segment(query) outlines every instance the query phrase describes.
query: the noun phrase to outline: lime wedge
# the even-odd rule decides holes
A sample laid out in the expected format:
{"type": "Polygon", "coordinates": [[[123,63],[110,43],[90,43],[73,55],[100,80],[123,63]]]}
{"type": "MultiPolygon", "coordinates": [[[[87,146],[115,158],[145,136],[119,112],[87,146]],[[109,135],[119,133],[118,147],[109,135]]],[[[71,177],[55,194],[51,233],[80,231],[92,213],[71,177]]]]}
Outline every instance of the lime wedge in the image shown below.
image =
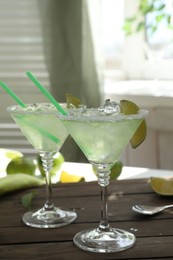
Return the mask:
{"type": "Polygon", "coordinates": [[[71,174],[65,171],[62,171],[60,178],[60,182],[63,183],[72,183],[79,182],[81,181],[85,179],[81,176],[73,174],[71,174]]]}
{"type": "Polygon", "coordinates": [[[150,179],[150,183],[151,187],[153,190],[155,192],[160,195],[169,196],[173,196],[173,178],[166,178],[168,179],[164,178],[156,177],[151,177],[150,179]]]}
{"type": "Polygon", "coordinates": [[[77,97],[70,95],[72,94],[67,93],[66,95],[66,99],[67,107],[71,107],[72,104],[75,108],[79,108],[78,107],[81,103],[79,99],[77,97]]]}
{"type": "MultiPolygon", "coordinates": [[[[147,133],[147,127],[145,119],[144,119],[138,128],[133,136],[130,141],[132,148],[136,148],[145,140],[147,133]]],[[[121,112],[125,114],[126,115],[137,114],[139,110],[139,108],[134,102],[126,100],[121,100],[120,102],[120,106],[121,112]]]]}

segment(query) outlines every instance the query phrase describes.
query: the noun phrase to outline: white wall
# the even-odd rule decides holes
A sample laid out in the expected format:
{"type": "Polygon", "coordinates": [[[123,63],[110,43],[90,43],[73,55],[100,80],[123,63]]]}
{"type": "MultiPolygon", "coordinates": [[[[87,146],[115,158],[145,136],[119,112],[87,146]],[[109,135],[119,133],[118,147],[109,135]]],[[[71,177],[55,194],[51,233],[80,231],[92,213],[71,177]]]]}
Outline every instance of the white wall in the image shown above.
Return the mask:
{"type": "Polygon", "coordinates": [[[145,167],[149,168],[168,169],[173,169],[173,153],[172,155],[173,146],[173,82],[161,82],[154,86],[152,81],[128,81],[126,82],[114,82],[114,84],[108,84],[105,90],[105,99],[109,98],[112,100],[116,100],[127,99],[133,101],[141,107],[145,108],[149,110],[149,114],[147,120],[148,133],[145,142],[135,149],[131,148],[129,144],[122,156],[122,160],[124,163],[124,165],[131,166],[145,167]]]}

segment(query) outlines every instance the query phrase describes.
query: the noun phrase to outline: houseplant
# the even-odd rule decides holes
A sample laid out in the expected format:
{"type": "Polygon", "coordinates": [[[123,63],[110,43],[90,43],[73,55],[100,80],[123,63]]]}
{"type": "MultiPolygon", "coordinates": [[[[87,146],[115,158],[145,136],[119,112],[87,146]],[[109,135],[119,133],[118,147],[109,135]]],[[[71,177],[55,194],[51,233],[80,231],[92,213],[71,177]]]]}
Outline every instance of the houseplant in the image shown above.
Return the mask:
{"type": "Polygon", "coordinates": [[[127,36],[128,35],[129,35],[145,30],[148,36],[150,36],[154,34],[162,27],[163,27],[168,30],[173,30],[173,20],[171,10],[168,5],[168,3],[171,4],[171,1],[161,0],[138,0],[138,4],[137,11],[133,16],[129,17],[126,18],[124,22],[123,29],[127,36]]]}

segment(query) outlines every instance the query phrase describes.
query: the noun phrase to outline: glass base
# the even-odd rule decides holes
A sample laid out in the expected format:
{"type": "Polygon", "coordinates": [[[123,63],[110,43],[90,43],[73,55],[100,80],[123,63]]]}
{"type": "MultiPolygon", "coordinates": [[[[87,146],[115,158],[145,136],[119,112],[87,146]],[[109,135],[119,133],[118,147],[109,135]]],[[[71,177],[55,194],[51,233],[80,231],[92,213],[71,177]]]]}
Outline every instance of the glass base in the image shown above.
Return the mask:
{"type": "Polygon", "coordinates": [[[116,252],[128,249],[134,245],[136,240],[135,236],[131,233],[128,232],[120,229],[111,228],[109,231],[101,231],[98,229],[89,229],[82,231],[75,235],[73,239],[75,245],[84,250],[92,252],[101,253],[107,253],[116,252]]]}
{"type": "Polygon", "coordinates": [[[77,216],[76,212],[72,211],[66,211],[59,208],[54,207],[54,208],[50,210],[46,210],[43,208],[34,212],[30,211],[24,214],[22,219],[25,224],[31,227],[40,228],[54,228],[68,225],[75,220],[77,216]]]}

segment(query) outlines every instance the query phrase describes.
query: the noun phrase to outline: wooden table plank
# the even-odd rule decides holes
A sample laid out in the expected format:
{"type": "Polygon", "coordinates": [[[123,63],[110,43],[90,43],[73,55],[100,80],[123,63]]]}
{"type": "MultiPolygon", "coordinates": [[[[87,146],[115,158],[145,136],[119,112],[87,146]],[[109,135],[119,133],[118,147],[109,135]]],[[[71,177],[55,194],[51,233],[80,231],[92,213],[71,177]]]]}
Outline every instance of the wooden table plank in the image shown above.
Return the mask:
{"type": "MultiPolygon", "coordinates": [[[[100,219],[100,200],[99,187],[96,182],[90,183],[85,183],[58,185],[54,185],[54,201],[57,206],[76,209],[78,217],[73,223],[68,226],[52,229],[41,229],[31,228],[24,225],[21,219],[26,210],[21,206],[20,201],[22,195],[28,192],[27,190],[13,193],[0,198],[0,206],[1,210],[0,219],[0,259],[48,259],[52,260],[57,259],[76,259],[83,258],[83,260],[88,259],[155,259],[159,260],[160,258],[169,259],[173,259],[173,249],[172,245],[173,241],[173,211],[170,209],[160,214],[153,216],[142,216],[132,211],[131,207],[136,203],[162,205],[172,203],[173,198],[160,197],[152,191],[147,179],[142,180],[124,180],[111,182],[108,188],[108,199],[109,219],[112,226],[124,229],[134,233],[137,239],[136,245],[132,248],[126,251],[110,254],[98,254],[86,252],[77,248],[72,241],[75,234],[84,229],[91,227],[97,227],[100,219]]],[[[33,203],[33,208],[39,207],[43,205],[45,198],[45,192],[44,187],[38,189],[38,194],[33,203]]]]}
{"type": "MultiPolygon", "coordinates": [[[[5,245],[11,244],[30,243],[35,242],[37,243],[47,241],[51,242],[66,241],[72,240],[75,234],[82,230],[92,227],[95,228],[100,224],[98,222],[94,223],[72,223],[71,225],[56,229],[38,229],[27,227],[23,225],[19,227],[3,227],[0,237],[0,245],[7,244],[5,245]],[[17,233],[22,234],[22,235],[16,236],[17,233]]],[[[137,238],[146,237],[159,237],[163,235],[166,236],[172,236],[172,229],[166,227],[173,226],[173,219],[163,219],[160,223],[160,220],[146,220],[144,219],[140,221],[123,221],[111,222],[111,226],[114,227],[127,230],[128,231],[134,233],[137,238]]]]}
{"type": "MultiPolygon", "coordinates": [[[[92,195],[98,196],[100,193],[100,189],[98,184],[95,180],[94,182],[84,182],[68,184],[59,184],[53,185],[53,196],[54,198],[67,197],[72,196],[70,197],[89,196],[94,196],[92,195]],[[76,189],[77,187],[77,191],[76,193],[76,189]]],[[[139,180],[133,179],[134,180],[128,179],[130,180],[126,180],[110,181],[110,185],[108,187],[108,194],[116,192],[117,193],[122,194],[120,193],[127,194],[140,194],[144,193],[145,194],[152,193],[151,187],[148,183],[148,179],[140,179],[140,183],[139,184],[139,180]],[[128,183],[128,185],[125,184],[128,183]]],[[[21,198],[22,195],[29,192],[33,190],[38,191],[37,197],[44,198],[45,198],[45,186],[43,185],[42,187],[17,191],[13,193],[5,195],[2,197],[0,197],[0,201],[5,198],[5,200],[13,200],[21,198]]]]}
{"type": "Polygon", "coordinates": [[[85,252],[86,251],[81,250],[74,246],[72,241],[66,242],[58,242],[48,243],[50,242],[45,243],[25,244],[16,245],[0,246],[0,255],[1,259],[35,259],[39,260],[42,259],[46,260],[51,259],[49,260],[60,259],[81,259],[85,260],[96,259],[129,259],[127,260],[134,259],[149,259],[153,258],[155,259],[163,257],[173,257],[173,237],[151,237],[149,238],[138,238],[135,246],[127,250],[121,252],[113,253],[101,254],[85,252]],[[140,250],[143,248],[144,250],[140,250]]]}
{"type": "MultiPolygon", "coordinates": [[[[108,196],[108,213],[110,221],[126,221],[130,219],[133,220],[141,220],[143,216],[141,216],[132,211],[132,206],[137,203],[141,204],[160,205],[165,205],[172,202],[172,198],[168,198],[160,197],[154,194],[155,193],[149,194],[119,194],[113,193],[108,196]]],[[[70,197],[66,197],[54,198],[54,204],[60,207],[74,210],[77,212],[78,217],[76,221],[79,223],[88,222],[98,222],[100,219],[100,195],[96,196],[92,196],[70,197]]],[[[0,227],[21,226],[22,222],[21,220],[22,216],[27,210],[22,206],[19,199],[12,200],[8,200],[1,198],[0,205],[3,210],[3,214],[0,214],[0,227]]],[[[172,209],[169,209],[161,214],[150,217],[144,217],[147,219],[151,218],[158,219],[166,217],[168,218],[172,218],[172,209]]],[[[33,209],[39,208],[43,206],[45,199],[37,197],[33,201],[33,209]]]]}

